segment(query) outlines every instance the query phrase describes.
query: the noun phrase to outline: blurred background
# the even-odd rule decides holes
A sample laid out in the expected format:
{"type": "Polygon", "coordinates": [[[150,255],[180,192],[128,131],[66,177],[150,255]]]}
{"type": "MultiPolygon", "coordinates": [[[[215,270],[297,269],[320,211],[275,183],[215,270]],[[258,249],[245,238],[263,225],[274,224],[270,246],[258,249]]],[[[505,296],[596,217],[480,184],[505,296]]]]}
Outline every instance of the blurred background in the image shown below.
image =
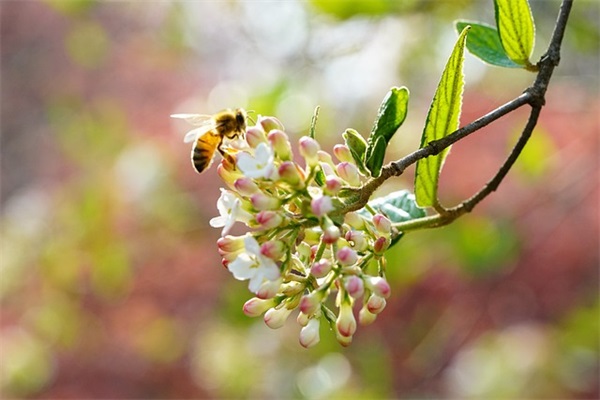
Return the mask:
{"type": "MultiPolygon", "coordinates": [[[[112,2],[85,0],[4,1],[0,1],[1,74],[1,167],[0,386],[4,397],[19,398],[504,398],[595,398],[599,396],[599,179],[598,175],[600,3],[594,0],[576,0],[566,33],[561,64],[552,79],[545,108],[530,144],[504,183],[472,213],[443,229],[410,233],[390,252],[388,271],[393,293],[385,311],[372,326],[360,327],[350,348],[341,348],[323,325],[320,345],[307,351],[298,344],[299,327],[292,316],[284,328],[273,332],[259,319],[249,319],[240,310],[251,294],[221,266],[215,243],[221,231],[210,227],[221,185],[214,169],[198,176],[189,163],[190,147],[181,141],[189,127],[168,117],[175,112],[213,113],[225,107],[241,107],[280,118],[294,142],[307,132],[315,105],[322,106],[316,136],[329,151],[349,126],[367,136],[383,96],[392,85],[407,85],[411,92],[408,120],[392,141],[389,162],[416,149],[431,98],[456,37],[452,21],[458,18],[494,22],[491,0],[429,1],[264,1],[112,2]]],[[[493,175],[513,144],[528,114],[524,108],[454,146],[442,175],[441,201],[450,207],[472,194],[493,175]]],[[[535,78],[528,72],[487,67],[468,55],[462,125],[519,95],[535,78]]],[[[534,57],[537,61],[548,44],[560,2],[549,0],[531,2],[538,34],[534,57]]],[[[412,186],[412,168],[404,176],[388,181],[380,193],[412,186]]]]}

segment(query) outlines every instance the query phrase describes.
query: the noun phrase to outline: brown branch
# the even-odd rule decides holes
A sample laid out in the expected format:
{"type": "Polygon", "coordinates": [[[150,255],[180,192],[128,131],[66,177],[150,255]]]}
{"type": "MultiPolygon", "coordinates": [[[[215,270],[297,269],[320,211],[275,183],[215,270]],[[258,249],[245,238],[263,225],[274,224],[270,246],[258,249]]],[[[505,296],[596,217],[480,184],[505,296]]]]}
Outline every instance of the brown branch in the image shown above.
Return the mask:
{"type": "MultiPolygon", "coordinates": [[[[478,192],[473,196],[455,207],[443,210],[438,216],[427,217],[432,223],[430,227],[448,224],[461,215],[472,210],[476,205],[491,193],[496,190],[521,153],[529,139],[536,124],[542,108],[545,103],[545,94],[554,69],[560,61],[560,50],[573,0],[564,0],[561,6],[550,44],[545,54],[541,58],[537,65],[539,69],[534,84],[518,97],[441,139],[432,142],[397,161],[391,163],[384,166],[379,177],[371,179],[352,196],[353,201],[336,212],[342,215],[347,212],[360,209],[366,205],[374,191],[382,185],[389,178],[402,175],[409,166],[426,157],[436,155],[453,144],[526,104],[531,105],[531,112],[527,123],[523,130],[519,139],[506,160],[493,178],[478,192]]],[[[421,223],[414,225],[419,228],[424,227],[421,223]]]]}

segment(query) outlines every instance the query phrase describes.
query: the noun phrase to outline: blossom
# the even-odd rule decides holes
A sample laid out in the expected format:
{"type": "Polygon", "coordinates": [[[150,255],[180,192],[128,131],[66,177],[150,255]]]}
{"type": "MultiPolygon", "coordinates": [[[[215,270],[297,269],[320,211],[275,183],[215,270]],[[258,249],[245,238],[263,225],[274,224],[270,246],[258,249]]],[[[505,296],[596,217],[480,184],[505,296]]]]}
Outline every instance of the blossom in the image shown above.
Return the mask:
{"type": "Polygon", "coordinates": [[[223,227],[222,236],[227,235],[234,223],[239,221],[247,224],[252,218],[251,214],[241,208],[241,199],[232,192],[221,188],[221,195],[217,202],[217,208],[220,214],[220,216],[212,218],[208,223],[213,227],[223,227]]]}
{"type": "Polygon", "coordinates": [[[244,175],[251,178],[263,178],[270,179],[275,171],[274,164],[275,159],[273,149],[266,143],[261,143],[256,146],[254,157],[246,152],[241,152],[237,157],[237,165],[244,175]]]}
{"type": "Polygon", "coordinates": [[[299,342],[303,347],[307,348],[311,347],[315,345],[320,341],[319,332],[320,323],[318,318],[311,318],[305,326],[301,330],[299,338],[299,342]]]}
{"type": "Polygon", "coordinates": [[[235,278],[239,280],[249,280],[249,290],[254,293],[258,292],[262,284],[265,280],[274,281],[280,277],[280,272],[276,262],[260,253],[260,247],[255,238],[248,234],[244,240],[245,252],[241,253],[233,262],[229,263],[228,268],[235,278]]]}

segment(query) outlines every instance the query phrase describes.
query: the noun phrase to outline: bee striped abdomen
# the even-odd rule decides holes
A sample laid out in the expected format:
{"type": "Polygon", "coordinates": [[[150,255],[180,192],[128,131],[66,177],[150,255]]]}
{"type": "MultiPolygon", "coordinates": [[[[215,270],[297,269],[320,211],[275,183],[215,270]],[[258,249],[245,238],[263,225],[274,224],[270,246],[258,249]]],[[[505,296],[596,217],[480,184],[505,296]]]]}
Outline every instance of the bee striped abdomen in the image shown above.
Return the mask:
{"type": "Polygon", "coordinates": [[[211,165],[215,151],[221,140],[220,136],[216,135],[211,132],[208,132],[197,139],[191,155],[192,163],[197,172],[200,173],[207,169],[211,165]]]}

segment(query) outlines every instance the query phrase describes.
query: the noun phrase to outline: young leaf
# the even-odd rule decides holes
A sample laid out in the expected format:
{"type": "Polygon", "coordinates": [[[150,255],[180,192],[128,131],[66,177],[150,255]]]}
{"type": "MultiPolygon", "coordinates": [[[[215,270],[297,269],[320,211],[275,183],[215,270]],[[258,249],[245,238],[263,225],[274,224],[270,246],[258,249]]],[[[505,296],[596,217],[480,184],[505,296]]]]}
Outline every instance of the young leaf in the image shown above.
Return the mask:
{"type": "Polygon", "coordinates": [[[377,138],[382,137],[385,141],[386,148],[389,142],[395,133],[404,121],[406,117],[408,104],[409,92],[406,87],[392,87],[383,100],[381,104],[369,138],[365,160],[369,159],[374,148],[377,138]]]}
{"type": "Polygon", "coordinates": [[[387,144],[383,136],[378,136],[372,149],[373,149],[369,157],[366,161],[366,167],[370,172],[372,177],[377,177],[380,175],[382,166],[384,161],[387,144]]]}
{"type": "MultiPolygon", "coordinates": [[[[414,195],[406,190],[402,190],[391,193],[386,196],[372,200],[368,203],[371,208],[385,215],[393,223],[398,223],[425,217],[426,215],[425,211],[417,206],[414,195]]],[[[372,214],[367,209],[363,208],[357,212],[367,218],[371,218],[372,214]]],[[[392,236],[391,247],[403,236],[402,231],[400,233],[392,236]]]]}
{"type": "Polygon", "coordinates": [[[514,68],[521,68],[521,65],[517,64],[507,57],[499,37],[498,32],[494,27],[481,23],[469,21],[457,21],[455,25],[459,34],[467,26],[471,26],[466,42],[466,46],[469,51],[484,62],[496,66],[514,68]]]}
{"type": "MultiPolygon", "coordinates": [[[[425,211],[417,206],[415,199],[415,195],[407,190],[402,190],[393,192],[383,197],[377,198],[368,202],[369,206],[378,212],[380,212],[388,217],[392,223],[398,223],[408,221],[414,219],[425,217],[426,215],[425,211]]],[[[372,216],[367,209],[363,208],[357,212],[367,218],[372,216]]]]}
{"type": "Polygon", "coordinates": [[[527,68],[533,67],[529,59],[532,53],[535,39],[535,27],[528,0],[494,0],[495,10],[495,17],[501,43],[508,57],[516,63],[527,68]]]}
{"type": "Polygon", "coordinates": [[[361,172],[367,174],[367,171],[365,167],[365,155],[367,147],[367,143],[363,137],[354,129],[347,129],[342,135],[344,139],[346,145],[350,150],[352,156],[357,166],[361,172]]]}
{"type": "Polygon", "coordinates": [[[311,123],[309,131],[309,137],[313,138],[314,140],[316,131],[316,125],[320,108],[320,106],[317,106],[314,111],[311,121],[311,123]]]}
{"type": "MultiPolygon", "coordinates": [[[[460,35],[443,72],[429,110],[421,140],[421,148],[426,146],[429,142],[443,138],[458,128],[464,83],[463,70],[465,41],[469,27],[466,27],[460,35]]],[[[440,154],[419,160],[416,165],[415,190],[417,204],[422,207],[434,206],[438,205],[437,192],[439,175],[449,148],[445,148],[440,154]]]]}

